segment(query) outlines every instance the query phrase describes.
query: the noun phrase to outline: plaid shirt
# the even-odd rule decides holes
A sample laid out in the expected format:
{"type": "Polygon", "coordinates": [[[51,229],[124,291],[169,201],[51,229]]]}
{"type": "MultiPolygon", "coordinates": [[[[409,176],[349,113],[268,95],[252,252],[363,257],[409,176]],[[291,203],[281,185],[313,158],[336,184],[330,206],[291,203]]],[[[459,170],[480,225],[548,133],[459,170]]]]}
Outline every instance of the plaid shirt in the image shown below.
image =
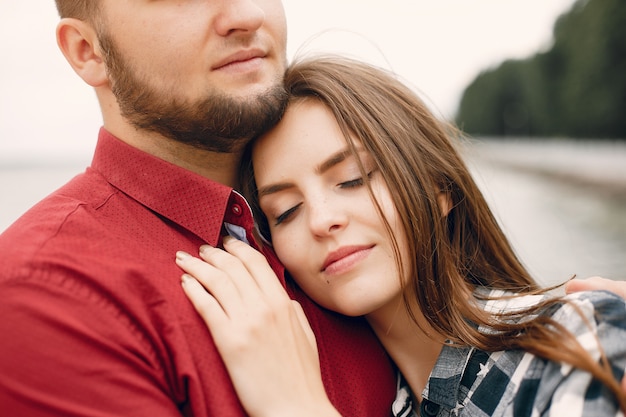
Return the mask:
{"type": "MultiPolygon", "coordinates": [[[[623,416],[614,397],[603,384],[593,379],[589,373],[565,364],[543,359],[521,350],[486,352],[473,348],[445,344],[422,394],[423,398],[418,410],[414,408],[410,388],[403,378],[399,376],[397,395],[392,407],[393,417],[439,416],[475,417],[492,416],[563,416],[567,417],[586,416],[623,416]]],[[[618,380],[623,377],[626,366],[626,303],[622,298],[604,291],[574,293],[568,296],[584,313],[586,321],[568,304],[563,304],[547,313],[568,329],[594,358],[600,359],[597,340],[600,342],[618,380]]],[[[484,302],[485,311],[493,311],[529,306],[540,300],[543,296],[524,296],[519,298],[484,302]]],[[[491,291],[490,296],[504,295],[502,291],[491,291]]]]}

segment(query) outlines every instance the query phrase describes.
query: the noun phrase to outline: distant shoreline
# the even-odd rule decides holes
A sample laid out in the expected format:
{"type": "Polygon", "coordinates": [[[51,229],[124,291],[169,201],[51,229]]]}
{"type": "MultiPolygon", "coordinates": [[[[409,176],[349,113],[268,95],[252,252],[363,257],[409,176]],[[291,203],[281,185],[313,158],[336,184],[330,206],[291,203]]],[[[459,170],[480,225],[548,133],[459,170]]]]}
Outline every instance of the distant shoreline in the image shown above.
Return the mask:
{"type": "Polygon", "coordinates": [[[62,149],[42,150],[44,149],[33,149],[29,151],[17,150],[8,151],[0,154],[0,171],[39,169],[61,169],[72,168],[83,169],[91,164],[94,148],[89,146],[79,148],[66,150],[62,149]]]}
{"type": "Polygon", "coordinates": [[[498,140],[492,139],[471,139],[465,147],[465,155],[470,159],[479,159],[484,163],[488,163],[499,167],[541,176],[573,185],[589,188],[590,191],[611,197],[626,198],[626,142],[610,141],[580,141],[568,140],[540,141],[529,139],[498,140]]]}
{"type": "Polygon", "coordinates": [[[14,171],[23,170],[25,171],[43,169],[43,170],[66,169],[76,168],[74,169],[82,170],[90,165],[91,161],[91,155],[85,158],[81,156],[55,159],[50,159],[42,157],[28,158],[14,158],[12,159],[0,158],[0,171],[14,171]]]}

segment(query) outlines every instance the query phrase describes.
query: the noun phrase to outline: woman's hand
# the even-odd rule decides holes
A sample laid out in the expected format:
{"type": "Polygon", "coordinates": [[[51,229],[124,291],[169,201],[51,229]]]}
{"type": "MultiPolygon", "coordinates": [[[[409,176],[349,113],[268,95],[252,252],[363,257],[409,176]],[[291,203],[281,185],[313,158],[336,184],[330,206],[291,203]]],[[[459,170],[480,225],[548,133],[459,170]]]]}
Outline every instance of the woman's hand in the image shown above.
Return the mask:
{"type": "Polygon", "coordinates": [[[239,397],[247,412],[252,416],[292,416],[296,415],[335,416],[339,415],[330,402],[323,387],[315,338],[310,326],[299,303],[290,299],[263,255],[244,243],[232,238],[224,238],[224,251],[208,246],[200,247],[200,259],[183,252],[177,252],[176,262],[186,273],[182,279],[183,289],[206,324],[225,363],[239,397]]]}
{"type": "Polygon", "coordinates": [[[565,291],[568,293],[592,290],[605,290],[613,292],[626,300],[626,281],[618,281],[600,277],[599,276],[595,276],[585,279],[572,279],[565,284],[565,291]]]}

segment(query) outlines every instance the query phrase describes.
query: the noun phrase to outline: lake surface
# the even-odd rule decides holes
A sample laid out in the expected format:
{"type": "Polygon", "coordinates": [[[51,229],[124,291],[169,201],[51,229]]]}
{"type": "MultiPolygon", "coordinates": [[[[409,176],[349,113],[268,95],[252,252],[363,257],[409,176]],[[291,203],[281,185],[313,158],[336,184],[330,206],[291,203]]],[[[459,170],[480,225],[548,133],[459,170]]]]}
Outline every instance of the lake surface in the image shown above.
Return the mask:
{"type": "Polygon", "coordinates": [[[626,143],[591,143],[581,142],[543,143],[519,141],[510,143],[480,142],[469,147],[466,155],[475,177],[519,255],[537,279],[547,284],[560,282],[574,275],[581,277],[596,275],[626,281],[626,143]]]}
{"type": "MultiPolygon", "coordinates": [[[[626,143],[594,142],[541,142],[519,141],[512,142],[478,141],[467,145],[465,155],[476,179],[521,258],[538,280],[547,284],[558,283],[574,275],[581,277],[597,275],[626,281],[626,143]]],[[[81,171],[89,164],[90,156],[86,155],[84,159],[62,163],[0,164],[0,231],[4,229],[28,208],[81,171]]]]}

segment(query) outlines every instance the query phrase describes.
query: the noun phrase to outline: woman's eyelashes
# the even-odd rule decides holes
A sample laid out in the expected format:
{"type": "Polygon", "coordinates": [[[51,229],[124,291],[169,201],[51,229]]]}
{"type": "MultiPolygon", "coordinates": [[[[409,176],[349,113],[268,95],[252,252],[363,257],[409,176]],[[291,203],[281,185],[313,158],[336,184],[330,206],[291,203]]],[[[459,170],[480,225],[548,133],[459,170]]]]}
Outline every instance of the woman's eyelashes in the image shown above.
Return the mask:
{"type": "MultiPolygon", "coordinates": [[[[340,188],[351,188],[363,186],[365,182],[363,177],[359,177],[348,181],[342,182],[338,184],[340,188]]],[[[374,173],[374,170],[370,171],[369,171],[366,175],[368,179],[369,181],[374,173]]]]}
{"type": "MultiPolygon", "coordinates": [[[[298,209],[302,206],[303,202],[301,202],[275,216],[274,225],[277,226],[289,220],[294,217],[298,209]]],[[[340,182],[336,185],[341,189],[351,189],[360,187],[365,185],[364,177],[359,177],[346,181],[340,182]]],[[[370,181],[376,170],[372,170],[367,173],[366,176],[370,181]]]]}
{"type": "Polygon", "coordinates": [[[302,204],[303,203],[300,203],[290,208],[277,216],[276,217],[275,222],[275,226],[277,226],[286,221],[287,221],[302,204]]]}

